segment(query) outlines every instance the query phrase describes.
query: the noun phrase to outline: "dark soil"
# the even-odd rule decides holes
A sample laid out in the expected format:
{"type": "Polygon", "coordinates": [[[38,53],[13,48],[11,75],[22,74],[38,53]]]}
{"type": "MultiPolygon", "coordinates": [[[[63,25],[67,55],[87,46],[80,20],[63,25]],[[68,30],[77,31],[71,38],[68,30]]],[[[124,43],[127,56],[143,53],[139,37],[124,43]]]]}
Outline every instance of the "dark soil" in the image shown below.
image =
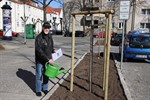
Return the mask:
{"type": "MultiPolygon", "coordinates": [[[[89,61],[89,54],[87,54],[84,58],[78,65],[75,69],[74,76],[74,89],[72,93],[70,90],[70,74],[60,86],[49,99],[50,100],[104,100],[104,92],[102,88],[103,86],[103,58],[102,56],[98,59],[97,55],[99,54],[94,54],[93,57],[93,65],[92,82],[92,91],[90,94],[89,87],[88,75],[89,61]]],[[[123,89],[120,81],[119,78],[115,65],[114,60],[113,62],[112,57],[110,57],[110,65],[109,82],[108,99],[109,100],[127,100],[123,89]]]]}

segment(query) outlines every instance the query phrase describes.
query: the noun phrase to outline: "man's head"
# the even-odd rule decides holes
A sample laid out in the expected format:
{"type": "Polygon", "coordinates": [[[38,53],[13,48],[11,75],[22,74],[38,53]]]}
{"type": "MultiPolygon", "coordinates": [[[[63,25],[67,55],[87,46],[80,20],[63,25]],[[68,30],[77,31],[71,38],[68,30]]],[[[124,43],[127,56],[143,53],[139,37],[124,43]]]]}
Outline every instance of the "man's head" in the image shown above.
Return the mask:
{"type": "Polygon", "coordinates": [[[48,34],[51,27],[51,26],[48,22],[44,22],[43,27],[42,25],[43,31],[45,34],[48,34]]]}

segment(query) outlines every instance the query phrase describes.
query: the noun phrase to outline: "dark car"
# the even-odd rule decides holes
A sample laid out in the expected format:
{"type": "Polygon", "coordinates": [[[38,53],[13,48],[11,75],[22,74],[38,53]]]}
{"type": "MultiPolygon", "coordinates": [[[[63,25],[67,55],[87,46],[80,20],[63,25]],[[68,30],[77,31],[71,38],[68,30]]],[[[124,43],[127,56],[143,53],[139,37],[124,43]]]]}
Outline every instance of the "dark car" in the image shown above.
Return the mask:
{"type": "Polygon", "coordinates": [[[117,34],[111,38],[111,45],[118,46],[122,43],[122,34],[117,34]]]}
{"type": "MultiPolygon", "coordinates": [[[[84,31],[75,31],[75,37],[84,37],[85,36],[84,31]]],[[[64,35],[66,37],[71,37],[72,36],[72,32],[66,31],[64,35]]]]}
{"type": "Polygon", "coordinates": [[[63,31],[64,37],[70,37],[72,33],[68,31],[63,31]]]}

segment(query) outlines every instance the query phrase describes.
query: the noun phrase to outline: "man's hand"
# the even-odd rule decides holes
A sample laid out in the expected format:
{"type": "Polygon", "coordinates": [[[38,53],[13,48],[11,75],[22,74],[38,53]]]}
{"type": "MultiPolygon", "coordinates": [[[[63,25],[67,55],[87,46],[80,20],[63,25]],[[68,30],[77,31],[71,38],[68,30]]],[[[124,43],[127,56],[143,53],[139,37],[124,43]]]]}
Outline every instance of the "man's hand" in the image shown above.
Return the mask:
{"type": "Polygon", "coordinates": [[[56,53],[56,49],[54,47],[53,52],[56,53]]]}
{"type": "Polygon", "coordinates": [[[50,63],[48,64],[52,64],[53,66],[54,62],[51,58],[48,62],[50,63]]]}

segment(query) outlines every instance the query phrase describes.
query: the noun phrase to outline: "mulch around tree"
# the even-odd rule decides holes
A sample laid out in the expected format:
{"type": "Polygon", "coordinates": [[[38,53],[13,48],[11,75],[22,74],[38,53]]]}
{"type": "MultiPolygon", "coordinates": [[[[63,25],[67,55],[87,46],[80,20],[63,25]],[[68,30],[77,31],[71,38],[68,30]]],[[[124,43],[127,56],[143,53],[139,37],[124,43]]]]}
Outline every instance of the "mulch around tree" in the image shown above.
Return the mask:
{"type": "MultiPolygon", "coordinates": [[[[93,65],[92,82],[92,92],[89,91],[88,71],[89,67],[89,64],[90,58],[88,53],[80,63],[79,63],[75,69],[74,76],[74,89],[72,93],[70,90],[70,75],[66,78],[62,84],[60,84],[60,87],[50,96],[49,100],[104,100],[104,92],[102,86],[103,88],[103,65],[104,61],[102,55],[98,60],[98,54],[93,54],[93,65]]],[[[120,81],[119,78],[115,64],[112,58],[113,57],[110,57],[110,61],[109,80],[108,100],[127,100],[127,98],[126,97],[120,81]]]]}

